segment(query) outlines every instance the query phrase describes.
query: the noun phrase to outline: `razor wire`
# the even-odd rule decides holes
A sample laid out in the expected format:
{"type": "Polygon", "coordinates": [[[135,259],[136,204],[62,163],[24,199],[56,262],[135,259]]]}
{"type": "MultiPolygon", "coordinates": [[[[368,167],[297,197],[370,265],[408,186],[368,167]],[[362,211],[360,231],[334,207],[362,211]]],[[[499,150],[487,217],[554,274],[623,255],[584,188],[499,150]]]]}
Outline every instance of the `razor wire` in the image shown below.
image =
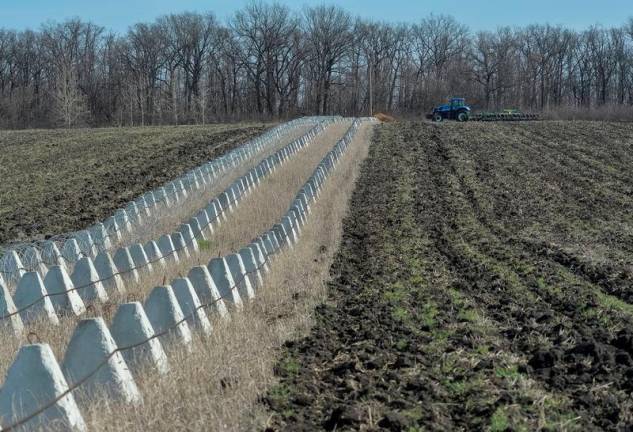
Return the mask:
{"type": "MultiPolygon", "coordinates": [[[[143,346],[151,341],[171,333],[181,325],[191,319],[196,319],[196,315],[199,310],[209,308],[217,304],[221,301],[228,300],[229,296],[237,289],[239,294],[239,288],[242,284],[251,274],[259,272],[262,269],[270,262],[270,257],[279,253],[282,249],[290,240],[287,238],[284,245],[280,245],[278,249],[271,252],[267,252],[262,261],[251,270],[245,270],[240,276],[239,280],[231,286],[228,293],[219,296],[211,301],[197,306],[190,313],[160,332],[156,333],[140,342],[122,347],[118,347],[108,354],[102,361],[98,363],[94,370],[75,383],[55,398],[44,405],[32,413],[2,428],[3,431],[12,431],[38,416],[77,389],[90,379],[118,353],[134,349],[143,346]]],[[[350,132],[355,133],[358,128],[358,123],[355,121],[345,135],[323,159],[317,166],[313,174],[314,176],[322,163],[333,155],[340,143],[353,136],[350,132]]],[[[346,143],[345,150],[350,144],[346,143]]]]}

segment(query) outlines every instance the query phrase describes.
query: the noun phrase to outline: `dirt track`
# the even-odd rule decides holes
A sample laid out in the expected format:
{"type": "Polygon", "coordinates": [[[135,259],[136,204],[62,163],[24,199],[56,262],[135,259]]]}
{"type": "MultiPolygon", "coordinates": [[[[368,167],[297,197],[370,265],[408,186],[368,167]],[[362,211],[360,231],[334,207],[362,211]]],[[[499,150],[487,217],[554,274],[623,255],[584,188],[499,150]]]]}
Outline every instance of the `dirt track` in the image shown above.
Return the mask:
{"type": "Polygon", "coordinates": [[[317,308],[317,324],[308,338],[287,344],[277,370],[281,382],[264,397],[274,414],[274,429],[293,430],[539,430],[626,430],[633,427],[633,306],[632,302],[633,196],[632,158],[633,127],[627,124],[538,122],[527,124],[450,124],[402,123],[379,127],[345,223],[343,243],[331,271],[333,276],[328,303],[317,308]]]}
{"type": "Polygon", "coordinates": [[[83,228],[110,215],[116,209],[145,192],[179,176],[188,170],[209,160],[218,157],[266,130],[271,125],[257,124],[226,125],[60,130],[0,131],[0,244],[16,240],[40,239],[48,236],[83,228]]]}

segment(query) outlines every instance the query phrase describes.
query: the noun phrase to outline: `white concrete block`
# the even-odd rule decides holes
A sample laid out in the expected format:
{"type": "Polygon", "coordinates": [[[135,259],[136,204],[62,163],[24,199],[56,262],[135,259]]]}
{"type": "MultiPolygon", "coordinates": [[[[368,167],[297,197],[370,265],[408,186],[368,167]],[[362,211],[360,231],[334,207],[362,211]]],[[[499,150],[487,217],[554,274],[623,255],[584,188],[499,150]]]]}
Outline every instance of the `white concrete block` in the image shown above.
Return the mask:
{"type": "Polygon", "coordinates": [[[149,241],[144,245],[144,249],[148,259],[152,264],[155,269],[163,270],[166,266],[166,261],[164,257],[163,259],[162,253],[158,245],[155,241],[149,241]]]}
{"type": "MultiPolygon", "coordinates": [[[[62,370],[69,385],[72,386],[76,383],[86,379],[81,386],[81,394],[88,396],[104,394],[111,398],[134,404],[142,403],[142,397],[130,372],[120,352],[115,352],[118,347],[102,317],[80,320],[74,331],[65,353],[62,365],[62,370]]],[[[80,399],[80,403],[88,403],[91,401],[80,399]]]]}
{"type": "Polygon", "coordinates": [[[126,293],[126,290],[124,282],[114,261],[108,252],[102,251],[96,257],[94,263],[95,268],[97,271],[99,278],[102,282],[104,288],[109,295],[118,294],[122,295],[126,293]]]}
{"type": "Polygon", "coordinates": [[[129,248],[120,248],[114,253],[113,260],[123,279],[128,288],[131,284],[138,284],[140,280],[139,274],[129,250],[129,248]]]}
{"type": "Polygon", "coordinates": [[[184,316],[186,318],[190,328],[199,330],[206,335],[210,335],[213,330],[204,310],[201,306],[200,300],[193,286],[188,278],[178,278],[172,281],[171,286],[178,301],[184,316]]]}
{"type": "Polygon", "coordinates": [[[102,223],[97,223],[92,227],[91,232],[92,239],[94,242],[97,253],[100,252],[109,250],[112,246],[108,232],[104,224],[102,223]]]}
{"type": "Polygon", "coordinates": [[[190,329],[184,317],[182,310],[176,298],[171,286],[160,286],[154,288],[144,303],[144,309],[156,334],[161,334],[160,339],[164,347],[170,343],[175,343],[185,346],[190,352],[192,341],[192,337],[190,329]]]}
{"type": "Polygon", "coordinates": [[[195,234],[189,222],[185,224],[181,224],[178,229],[178,232],[182,234],[183,238],[188,250],[192,254],[199,251],[198,243],[196,239],[195,234]]]}
{"type": "Polygon", "coordinates": [[[129,252],[135,267],[139,273],[151,273],[153,270],[152,264],[150,263],[145,251],[141,244],[136,243],[129,247],[129,252]]]}
{"type": "Polygon", "coordinates": [[[19,351],[14,362],[9,368],[0,395],[0,427],[6,428],[10,425],[39,410],[44,405],[57,398],[62,397],[56,403],[21,426],[13,430],[20,431],[49,429],[75,431],[87,431],[86,426],[72,393],[62,396],[68,389],[68,385],[49,345],[45,344],[23,345],[19,351]]]}
{"type": "Polygon", "coordinates": [[[239,254],[231,254],[225,257],[229,269],[233,278],[233,280],[242,299],[250,299],[254,298],[254,290],[245,268],[242,258],[239,254]]]}
{"type": "Polygon", "coordinates": [[[3,277],[7,283],[15,283],[19,281],[27,271],[17,251],[13,250],[8,250],[5,254],[0,261],[0,272],[2,273],[3,277]]]}
{"type": "Polygon", "coordinates": [[[268,273],[270,270],[267,260],[265,250],[263,246],[263,240],[259,239],[255,241],[255,242],[248,246],[252,251],[256,262],[261,274],[268,273]]]}
{"type": "Polygon", "coordinates": [[[104,227],[108,235],[111,244],[110,247],[112,247],[122,241],[122,234],[123,234],[115,217],[111,216],[104,221],[104,227]]]}
{"type": "Polygon", "coordinates": [[[289,235],[284,225],[282,224],[275,224],[272,230],[275,236],[276,240],[281,247],[288,246],[290,250],[294,250],[294,245],[292,240],[289,235]]]}
{"type": "Polygon", "coordinates": [[[179,259],[187,259],[191,256],[183,235],[181,232],[176,232],[171,235],[172,241],[174,245],[175,250],[178,253],[179,259]]]}
{"type": "Polygon", "coordinates": [[[191,283],[202,304],[205,305],[207,310],[211,309],[217,313],[223,318],[227,316],[228,312],[220,293],[214,282],[208,269],[206,266],[196,266],[191,269],[187,276],[191,283]]]}
{"type": "Polygon", "coordinates": [[[233,278],[227,262],[224,258],[213,258],[209,263],[207,267],[221,297],[225,302],[229,302],[238,307],[242,307],[242,300],[233,278]]]}
{"type": "Polygon", "coordinates": [[[162,235],[159,239],[158,246],[164,259],[168,262],[179,262],[179,255],[177,250],[176,252],[172,239],[170,235],[162,235]]]}
{"type": "Polygon", "coordinates": [[[20,336],[24,329],[22,320],[19,313],[17,313],[17,309],[9,291],[3,281],[0,281],[0,326],[13,332],[14,336],[20,336]]]}
{"type": "Polygon", "coordinates": [[[142,305],[138,302],[120,304],[112,321],[110,330],[115,341],[118,347],[125,350],[121,352],[128,367],[133,372],[137,372],[141,368],[149,366],[157,370],[161,374],[166,374],[169,370],[169,365],[167,357],[158,338],[151,339],[154,335],[154,331],[142,305]],[[124,349],[127,347],[133,346],[138,344],[142,344],[131,349],[124,349]]]}
{"type": "Polygon", "coordinates": [[[69,313],[77,316],[85,313],[85,306],[83,301],[78,293],[74,288],[74,284],[64,268],[60,266],[54,266],[49,269],[43,282],[46,290],[50,296],[51,302],[56,312],[61,315],[69,313]]]}
{"type": "Polygon", "coordinates": [[[55,325],[59,324],[59,321],[40,275],[36,272],[26,272],[18,283],[14,296],[14,302],[17,309],[21,310],[20,315],[24,324],[39,320],[45,320],[55,325]]]}
{"type": "Polygon", "coordinates": [[[298,234],[296,230],[296,225],[293,221],[291,217],[285,215],[282,219],[281,223],[289,237],[291,243],[296,244],[298,240],[298,234]]]}
{"type": "Polygon", "coordinates": [[[82,256],[93,256],[95,252],[94,242],[91,235],[89,231],[83,230],[84,231],[79,231],[74,234],[74,238],[77,240],[77,244],[81,252],[82,256]]]}
{"type": "Polygon", "coordinates": [[[120,209],[115,212],[114,219],[118,227],[118,231],[123,238],[132,231],[132,225],[127,213],[124,209],[120,209]]]}
{"type": "Polygon", "coordinates": [[[42,258],[48,266],[59,265],[64,267],[68,272],[68,267],[65,261],[62,256],[60,251],[55,242],[51,241],[44,241],[42,248],[42,258]]]}
{"type": "Polygon", "coordinates": [[[67,264],[69,263],[73,264],[77,262],[83,255],[76,239],[74,238],[70,238],[65,241],[62,247],[61,252],[62,257],[66,260],[67,264]]]}
{"type": "Polygon", "coordinates": [[[94,302],[98,302],[102,303],[108,300],[108,296],[101,281],[98,273],[91,259],[87,257],[83,257],[77,262],[71,276],[71,279],[81,298],[87,304],[94,302]]]}
{"type": "Polygon", "coordinates": [[[48,269],[41,256],[40,252],[38,248],[34,246],[28,246],[21,252],[22,258],[22,262],[25,267],[28,271],[37,271],[43,278],[46,273],[48,269]]]}
{"type": "Polygon", "coordinates": [[[263,280],[259,271],[257,262],[255,260],[255,256],[250,248],[246,247],[239,250],[238,254],[242,260],[245,270],[247,277],[250,281],[253,289],[260,288],[263,284],[263,280]]]}

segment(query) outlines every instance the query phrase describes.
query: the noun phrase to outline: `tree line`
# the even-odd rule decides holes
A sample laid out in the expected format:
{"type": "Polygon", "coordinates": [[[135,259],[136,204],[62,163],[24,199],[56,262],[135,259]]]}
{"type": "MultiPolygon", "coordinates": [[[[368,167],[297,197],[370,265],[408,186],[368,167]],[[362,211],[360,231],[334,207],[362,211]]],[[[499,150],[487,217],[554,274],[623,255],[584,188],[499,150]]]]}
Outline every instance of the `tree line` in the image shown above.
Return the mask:
{"type": "Polygon", "coordinates": [[[282,118],[312,114],[366,115],[375,112],[420,114],[452,95],[466,96],[475,107],[488,110],[516,107],[531,111],[567,107],[586,109],[604,106],[629,106],[633,104],[633,20],[619,28],[590,27],[582,32],[552,25],[533,25],[521,28],[500,27],[496,30],[473,32],[450,16],[428,16],[413,24],[395,24],[356,18],[338,6],[319,6],[297,11],[276,3],[252,2],[222,23],[211,13],[185,13],[162,16],[153,22],[135,24],[124,34],[113,33],[100,26],[77,19],[43,25],[38,31],[0,30],[0,128],[191,124],[257,118],[282,118]]]}

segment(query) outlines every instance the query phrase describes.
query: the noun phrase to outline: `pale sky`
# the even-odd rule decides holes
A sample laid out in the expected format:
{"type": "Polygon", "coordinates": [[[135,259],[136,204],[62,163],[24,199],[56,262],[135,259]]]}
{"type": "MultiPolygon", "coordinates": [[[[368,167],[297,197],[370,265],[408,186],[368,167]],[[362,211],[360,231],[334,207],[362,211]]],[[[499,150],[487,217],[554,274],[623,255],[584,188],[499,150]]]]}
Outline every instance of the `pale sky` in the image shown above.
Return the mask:
{"type": "MultiPolygon", "coordinates": [[[[297,10],[307,5],[330,4],[340,5],[354,15],[392,22],[415,22],[431,13],[451,15],[474,30],[494,29],[499,26],[512,25],[521,26],[534,23],[561,24],[574,29],[583,29],[597,23],[608,27],[623,25],[633,14],[633,0],[468,0],[462,1],[440,0],[339,0],[321,1],[301,0],[297,1],[279,0],[297,10]]],[[[221,19],[231,16],[235,10],[246,4],[248,0],[219,1],[215,0],[0,0],[0,28],[17,29],[38,29],[42,23],[50,20],[58,22],[68,18],[78,17],[117,32],[125,32],[130,25],[139,22],[149,22],[161,15],[186,11],[213,12],[221,19]]]]}

